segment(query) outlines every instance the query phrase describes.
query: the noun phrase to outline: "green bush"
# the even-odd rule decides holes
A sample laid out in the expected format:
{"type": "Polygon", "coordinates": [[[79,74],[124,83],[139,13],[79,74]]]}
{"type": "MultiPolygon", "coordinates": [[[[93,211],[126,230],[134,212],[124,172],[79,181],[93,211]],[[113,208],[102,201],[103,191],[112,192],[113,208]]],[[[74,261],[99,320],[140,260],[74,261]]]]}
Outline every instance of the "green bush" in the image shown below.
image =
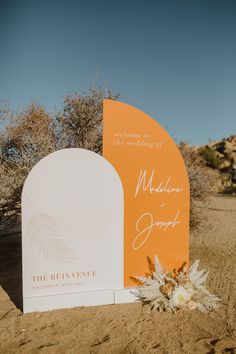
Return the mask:
{"type": "Polygon", "coordinates": [[[208,166],[213,168],[215,169],[219,169],[220,165],[222,161],[221,160],[217,155],[217,153],[215,150],[208,146],[206,146],[201,148],[200,148],[199,152],[206,162],[208,166]]]}

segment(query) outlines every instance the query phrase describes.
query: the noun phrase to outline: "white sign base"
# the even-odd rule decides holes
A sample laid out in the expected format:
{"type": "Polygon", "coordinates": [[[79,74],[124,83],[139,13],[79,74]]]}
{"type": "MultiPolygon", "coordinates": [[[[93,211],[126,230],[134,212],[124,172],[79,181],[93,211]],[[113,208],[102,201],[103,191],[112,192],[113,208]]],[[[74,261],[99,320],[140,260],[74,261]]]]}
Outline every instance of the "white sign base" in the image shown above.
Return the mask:
{"type": "Polygon", "coordinates": [[[133,292],[136,288],[128,288],[126,289],[119,289],[117,290],[111,289],[95,291],[83,291],[75,293],[71,293],[51,295],[45,296],[32,297],[24,298],[24,313],[37,312],[60,309],[63,308],[69,308],[81,306],[93,306],[113,304],[118,304],[136,302],[137,298],[133,292]]]}

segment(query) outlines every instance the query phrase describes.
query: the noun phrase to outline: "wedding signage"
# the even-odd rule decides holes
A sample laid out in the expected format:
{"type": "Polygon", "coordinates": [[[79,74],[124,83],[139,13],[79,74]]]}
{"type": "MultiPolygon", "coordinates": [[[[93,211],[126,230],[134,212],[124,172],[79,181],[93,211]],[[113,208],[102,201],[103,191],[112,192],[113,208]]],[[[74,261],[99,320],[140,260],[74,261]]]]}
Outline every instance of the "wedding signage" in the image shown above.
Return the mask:
{"type": "Polygon", "coordinates": [[[131,302],[137,300],[134,280],[145,275],[147,256],[150,268],[155,254],[165,269],[170,271],[181,266],[185,261],[188,265],[189,253],[189,182],[183,159],[175,143],[164,129],[154,120],[144,113],[126,104],[111,100],[103,100],[103,157],[93,152],[83,149],[65,149],[52,153],[37,163],[26,179],[22,194],[22,244],[23,266],[23,300],[24,312],[41,311],[69,307],[131,302]]]}
{"type": "Polygon", "coordinates": [[[189,183],[184,161],[175,143],[164,129],[153,119],[146,114],[126,104],[111,100],[104,100],[103,113],[103,155],[114,167],[118,172],[122,182],[124,191],[124,287],[135,286],[131,276],[141,276],[145,274],[147,256],[153,259],[156,254],[162,265],[169,270],[180,267],[184,261],[188,263],[189,255],[189,183]]]}
{"type": "Polygon", "coordinates": [[[114,289],[123,288],[123,210],[124,206],[122,185],[119,177],[112,165],[99,155],[83,149],[68,149],[55,152],[42,159],[32,170],[26,180],[22,194],[22,226],[23,272],[23,300],[24,312],[39,311],[76,306],[95,305],[114,303],[114,289]]]}

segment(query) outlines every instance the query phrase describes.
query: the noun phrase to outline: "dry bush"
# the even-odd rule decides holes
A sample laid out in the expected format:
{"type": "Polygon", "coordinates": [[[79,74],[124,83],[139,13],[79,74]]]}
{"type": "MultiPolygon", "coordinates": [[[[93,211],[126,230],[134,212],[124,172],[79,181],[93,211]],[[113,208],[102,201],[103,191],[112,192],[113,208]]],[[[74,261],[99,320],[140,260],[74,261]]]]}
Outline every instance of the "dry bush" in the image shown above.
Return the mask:
{"type": "Polygon", "coordinates": [[[184,159],[188,174],[189,178],[190,188],[190,228],[193,230],[199,229],[206,220],[203,214],[200,210],[200,203],[202,202],[206,203],[209,199],[216,191],[216,177],[214,173],[206,166],[206,163],[197,150],[192,149],[190,146],[184,143],[180,143],[179,148],[182,155],[184,159]]]}
{"type": "Polygon", "coordinates": [[[11,111],[6,111],[1,115],[3,126],[0,136],[0,169],[1,183],[0,206],[0,223],[11,223],[19,221],[21,204],[20,204],[22,187],[25,179],[33,166],[42,158],[56,149],[56,139],[53,121],[42,106],[33,103],[23,111],[14,115],[11,111]]]}
{"type": "Polygon", "coordinates": [[[58,113],[55,118],[51,116],[46,112],[44,107],[34,103],[21,112],[15,114],[9,110],[4,101],[0,110],[0,125],[1,129],[0,138],[0,169],[1,183],[0,206],[0,224],[11,224],[20,221],[21,209],[21,193],[23,184],[29,172],[36,163],[45,156],[54,151],[64,148],[77,147],[89,149],[101,154],[102,152],[102,103],[104,98],[116,99],[119,95],[114,95],[109,91],[105,91],[101,89],[91,89],[88,93],[84,94],[78,93],[65,97],[62,112],[58,113]]]}
{"type": "Polygon", "coordinates": [[[65,97],[63,111],[56,115],[58,126],[58,132],[60,148],[75,147],[84,148],[102,154],[102,132],[103,110],[103,98],[116,99],[120,96],[118,95],[113,95],[110,91],[106,92],[102,89],[91,89],[87,94],[83,95],[78,94],[78,93],[65,97]]]}
{"type": "MultiPolygon", "coordinates": [[[[7,223],[13,223],[20,220],[21,208],[21,192],[24,181],[32,167],[42,158],[52,152],[64,148],[77,147],[89,149],[100,154],[102,153],[102,103],[104,98],[117,99],[118,95],[114,95],[101,89],[92,89],[87,93],[82,95],[78,93],[65,97],[62,111],[57,114],[53,117],[48,114],[42,106],[34,103],[21,112],[14,114],[4,104],[0,110],[0,123],[2,127],[0,135],[0,169],[1,183],[0,206],[0,224],[7,223]]],[[[191,227],[193,228],[199,225],[199,214],[197,208],[198,201],[206,201],[212,190],[212,182],[199,154],[188,148],[185,144],[181,144],[180,149],[183,155],[188,171],[190,181],[191,197],[191,227]]]]}

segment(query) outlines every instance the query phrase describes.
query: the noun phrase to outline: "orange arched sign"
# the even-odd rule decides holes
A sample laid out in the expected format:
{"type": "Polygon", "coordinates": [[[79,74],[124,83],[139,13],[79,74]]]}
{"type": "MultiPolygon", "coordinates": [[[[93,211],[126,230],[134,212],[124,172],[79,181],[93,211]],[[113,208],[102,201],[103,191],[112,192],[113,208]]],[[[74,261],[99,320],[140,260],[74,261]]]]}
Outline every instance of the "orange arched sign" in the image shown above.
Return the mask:
{"type": "Polygon", "coordinates": [[[161,263],[169,270],[181,266],[184,261],[188,263],[189,253],[189,183],[184,161],[175,143],[164,129],[153,119],[143,112],[133,107],[123,103],[111,100],[104,100],[103,121],[103,155],[115,168],[119,174],[123,184],[124,194],[124,287],[135,286],[129,276],[142,275],[146,272],[147,266],[146,256],[152,257],[156,254],[159,258],[161,263]]]}

